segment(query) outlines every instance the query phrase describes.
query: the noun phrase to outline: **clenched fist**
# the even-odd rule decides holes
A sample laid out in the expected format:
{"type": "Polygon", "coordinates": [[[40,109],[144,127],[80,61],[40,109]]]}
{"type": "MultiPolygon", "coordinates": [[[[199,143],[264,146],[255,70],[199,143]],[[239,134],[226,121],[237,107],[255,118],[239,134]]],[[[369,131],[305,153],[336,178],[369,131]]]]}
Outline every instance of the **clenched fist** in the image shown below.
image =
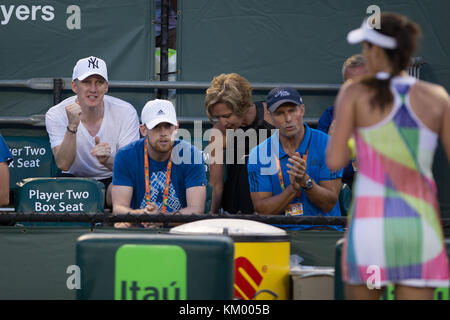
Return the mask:
{"type": "Polygon", "coordinates": [[[76,102],[65,107],[66,112],[68,120],[68,126],[71,131],[76,131],[79,125],[81,117],[82,112],[81,107],[78,103],[78,99],[76,102]]]}

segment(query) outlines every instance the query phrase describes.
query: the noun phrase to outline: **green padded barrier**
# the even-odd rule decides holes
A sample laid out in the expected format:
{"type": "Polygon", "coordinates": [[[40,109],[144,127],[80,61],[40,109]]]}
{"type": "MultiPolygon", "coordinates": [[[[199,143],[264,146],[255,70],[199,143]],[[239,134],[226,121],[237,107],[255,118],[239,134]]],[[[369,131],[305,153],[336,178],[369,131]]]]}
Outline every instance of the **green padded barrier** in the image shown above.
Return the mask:
{"type": "MultiPolygon", "coordinates": [[[[94,228],[92,232],[90,227],[45,226],[21,228],[16,227],[0,227],[0,251],[2,255],[0,266],[0,300],[76,300],[77,287],[67,286],[73,282],[69,279],[74,276],[74,271],[70,272],[72,266],[76,266],[76,241],[80,236],[90,232],[97,233],[123,233],[124,229],[100,228],[94,228]]],[[[150,230],[141,228],[125,231],[137,234],[143,233],[147,234],[161,232],[161,230],[150,230]]]]}
{"type": "Polygon", "coordinates": [[[438,148],[437,149],[433,161],[433,175],[435,179],[438,191],[438,199],[440,208],[441,218],[450,218],[450,168],[448,160],[441,140],[439,140],[438,148]]]}
{"type": "MultiPolygon", "coordinates": [[[[25,228],[0,226],[0,251],[2,255],[0,266],[0,300],[13,299],[24,300],[28,299],[41,300],[57,299],[71,300],[76,298],[77,289],[66,285],[72,283],[69,279],[74,274],[67,271],[70,266],[76,265],[76,242],[80,236],[88,233],[95,234],[112,234],[121,235],[125,233],[138,235],[161,234],[168,230],[135,228],[131,229],[117,229],[106,227],[92,229],[87,227],[68,227],[64,226],[52,227],[29,227],[25,228]]],[[[306,230],[292,232],[288,231],[291,241],[291,254],[296,254],[304,258],[303,265],[316,266],[333,266],[335,261],[336,243],[343,236],[343,232],[306,230]]],[[[209,264],[205,267],[198,264],[198,268],[206,272],[209,264]]]]}
{"type": "MultiPolygon", "coordinates": [[[[336,244],[335,269],[335,300],[345,300],[345,290],[344,283],[342,280],[342,273],[341,264],[342,248],[344,239],[340,239],[336,244]]],[[[450,287],[443,287],[439,288],[436,288],[434,295],[434,300],[450,300],[450,287]]],[[[394,289],[394,285],[388,285],[383,293],[381,299],[391,300],[395,299],[394,289]]],[[[446,239],[445,244],[448,258],[450,258],[450,239],[446,239]]]]}
{"type": "Polygon", "coordinates": [[[234,270],[234,244],[230,237],[222,236],[185,236],[171,235],[129,234],[97,234],[83,235],[77,240],[76,259],[81,275],[81,289],[77,291],[77,299],[124,300],[230,300],[233,296],[234,270]]]}
{"type": "Polygon", "coordinates": [[[342,183],[342,184],[339,196],[339,204],[341,211],[341,215],[343,216],[347,216],[348,210],[349,209],[352,198],[352,192],[350,188],[346,183],[342,183]]]}
{"type": "Polygon", "coordinates": [[[15,159],[9,164],[10,180],[10,189],[16,189],[16,183],[26,178],[43,177],[51,177],[55,175],[57,171],[57,167],[54,160],[48,137],[46,136],[4,136],[5,139],[15,159]]]}
{"type": "Polygon", "coordinates": [[[344,300],[345,298],[345,291],[344,284],[342,280],[342,271],[341,266],[342,248],[344,240],[343,238],[342,238],[337,241],[335,251],[336,249],[335,260],[335,275],[334,279],[335,283],[334,287],[335,293],[335,300],[344,300]]]}
{"type": "Polygon", "coordinates": [[[26,179],[19,183],[16,192],[16,212],[29,213],[83,213],[104,212],[104,207],[105,189],[103,184],[93,179],[85,178],[60,177],[56,178],[34,178],[26,179]]]}

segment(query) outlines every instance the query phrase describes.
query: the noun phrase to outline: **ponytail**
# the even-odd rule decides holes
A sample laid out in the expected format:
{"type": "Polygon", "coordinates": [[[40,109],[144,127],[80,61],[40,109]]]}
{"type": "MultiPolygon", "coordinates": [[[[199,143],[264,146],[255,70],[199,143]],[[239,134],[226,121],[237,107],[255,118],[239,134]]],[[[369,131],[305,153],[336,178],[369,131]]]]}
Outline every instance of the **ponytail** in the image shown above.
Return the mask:
{"type": "Polygon", "coordinates": [[[392,74],[390,74],[388,79],[381,79],[371,76],[365,76],[360,82],[368,87],[374,92],[369,102],[372,108],[378,108],[382,111],[393,101],[393,97],[392,93],[390,89],[390,85],[391,79],[395,76],[392,74]]]}
{"type": "MultiPolygon", "coordinates": [[[[410,65],[412,56],[416,50],[417,40],[421,33],[420,27],[415,23],[409,20],[404,16],[393,13],[383,13],[381,16],[381,28],[378,32],[395,38],[397,42],[397,48],[393,49],[383,49],[388,57],[392,69],[392,73],[388,78],[384,79],[371,76],[366,76],[360,81],[374,92],[370,102],[372,108],[379,108],[382,112],[393,100],[393,96],[389,86],[392,78],[398,75],[410,65]]],[[[369,42],[368,46],[373,46],[369,42]]]]}

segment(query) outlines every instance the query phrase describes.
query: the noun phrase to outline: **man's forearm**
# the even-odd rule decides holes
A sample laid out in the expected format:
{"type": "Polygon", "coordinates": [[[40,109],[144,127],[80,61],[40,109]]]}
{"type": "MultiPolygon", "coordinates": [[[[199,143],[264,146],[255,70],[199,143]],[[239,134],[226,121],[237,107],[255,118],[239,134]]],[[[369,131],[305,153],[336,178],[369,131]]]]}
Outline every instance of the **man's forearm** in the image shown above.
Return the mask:
{"type": "Polygon", "coordinates": [[[112,171],[113,170],[114,160],[114,156],[111,154],[107,160],[103,165],[108,168],[108,169],[112,171]]]}
{"type": "Polygon", "coordinates": [[[295,197],[297,191],[290,185],[283,191],[283,192],[277,195],[273,196],[263,199],[257,201],[254,205],[255,210],[258,214],[265,215],[275,215],[280,213],[284,211],[285,209],[295,197]]]}
{"type": "Polygon", "coordinates": [[[127,206],[123,205],[114,205],[113,203],[113,212],[119,214],[124,214],[128,213],[137,214],[141,214],[145,213],[145,209],[133,209],[127,206]]]}
{"type": "Polygon", "coordinates": [[[76,134],[66,131],[64,138],[61,144],[57,148],[56,152],[54,152],[54,156],[56,164],[62,171],[68,171],[72,165],[74,161],[76,154],[76,134]]]}
{"type": "Polygon", "coordinates": [[[321,209],[325,212],[328,212],[332,210],[336,204],[339,195],[336,196],[335,192],[321,186],[313,181],[313,186],[310,190],[306,190],[302,189],[302,192],[305,192],[307,197],[309,201],[321,209]]]}
{"type": "Polygon", "coordinates": [[[184,214],[188,214],[186,215],[193,214],[203,214],[204,212],[204,208],[201,208],[197,206],[190,206],[183,208],[178,211],[179,213],[184,214]]]}
{"type": "Polygon", "coordinates": [[[8,164],[5,162],[1,162],[0,165],[0,206],[8,205],[10,201],[9,194],[10,196],[9,181],[9,173],[8,164]]]}

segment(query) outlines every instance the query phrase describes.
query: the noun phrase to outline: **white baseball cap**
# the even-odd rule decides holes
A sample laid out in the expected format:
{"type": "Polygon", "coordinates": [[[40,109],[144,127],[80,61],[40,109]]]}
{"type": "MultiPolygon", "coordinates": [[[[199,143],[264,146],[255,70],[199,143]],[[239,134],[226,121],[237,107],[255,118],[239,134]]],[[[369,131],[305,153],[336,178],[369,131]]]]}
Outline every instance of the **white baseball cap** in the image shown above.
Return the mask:
{"type": "Polygon", "coordinates": [[[159,99],[155,99],[147,102],[144,107],[141,113],[141,122],[150,130],[160,123],[165,122],[169,123],[177,127],[177,119],[175,109],[173,105],[170,101],[166,100],[159,99]]]}
{"type": "Polygon", "coordinates": [[[347,40],[350,44],[354,44],[359,43],[363,41],[366,41],[373,44],[383,48],[389,49],[393,49],[397,48],[397,42],[395,38],[390,36],[385,35],[377,31],[372,27],[369,24],[367,19],[364,20],[360,28],[354,30],[349,32],[347,36],[347,40]]]}
{"type": "Polygon", "coordinates": [[[107,82],[108,80],[107,69],[105,61],[99,58],[92,56],[86,58],[80,59],[76,64],[73,71],[72,80],[78,79],[79,80],[83,80],[88,77],[94,74],[101,75],[107,82]]]}

